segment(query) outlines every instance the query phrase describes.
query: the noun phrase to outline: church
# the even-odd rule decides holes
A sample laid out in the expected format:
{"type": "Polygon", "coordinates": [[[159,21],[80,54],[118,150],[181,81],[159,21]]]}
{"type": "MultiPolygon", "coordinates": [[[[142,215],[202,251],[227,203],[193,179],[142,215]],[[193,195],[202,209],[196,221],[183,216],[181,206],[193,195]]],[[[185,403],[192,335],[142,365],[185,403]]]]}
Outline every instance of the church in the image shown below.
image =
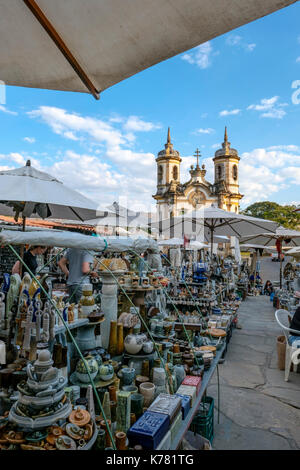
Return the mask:
{"type": "Polygon", "coordinates": [[[199,159],[200,153],[198,149],[196,150],[197,164],[190,167],[190,179],[183,184],[180,180],[180,166],[182,159],[179,152],[173,148],[170,135],[170,128],[168,129],[167,142],[164,149],[158,153],[156,160],[157,166],[157,193],[152,197],[156,200],[157,208],[157,216],[162,219],[167,218],[171,215],[175,217],[203,207],[213,205],[227,211],[239,213],[239,201],[243,196],[239,191],[239,164],[240,158],[237,151],[231,147],[227,134],[227,128],[225,127],[224,141],[221,149],[217,150],[213,159],[214,165],[214,183],[208,182],[205,178],[206,172],[205,165],[199,166],[199,159]]]}

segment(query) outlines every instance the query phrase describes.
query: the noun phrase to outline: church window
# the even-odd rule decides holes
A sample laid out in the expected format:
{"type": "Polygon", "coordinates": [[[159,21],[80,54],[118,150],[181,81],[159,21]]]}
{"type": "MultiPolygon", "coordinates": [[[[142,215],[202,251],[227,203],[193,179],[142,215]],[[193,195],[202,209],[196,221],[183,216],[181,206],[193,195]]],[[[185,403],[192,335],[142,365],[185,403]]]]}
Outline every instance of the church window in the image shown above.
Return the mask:
{"type": "Polygon", "coordinates": [[[175,182],[178,178],[178,168],[179,167],[175,166],[173,168],[173,180],[175,180],[175,182]]]}
{"type": "Polygon", "coordinates": [[[234,181],[235,180],[237,180],[238,176],[238,172],[237,165],[234,165],[232,169],[232,173],[234,181]]]}
{"type": "Polygon", "coordinates": [[[222,165],[218,165],[217,168],[217,179],[220,180],[222,179],[222,165]]]}
{"type": "Polygon", "coordinates": [[[163,177],[163,167],[164,166],[160,165],[158,167],[158,182],[159,184],[162,183],[163,177]]]}

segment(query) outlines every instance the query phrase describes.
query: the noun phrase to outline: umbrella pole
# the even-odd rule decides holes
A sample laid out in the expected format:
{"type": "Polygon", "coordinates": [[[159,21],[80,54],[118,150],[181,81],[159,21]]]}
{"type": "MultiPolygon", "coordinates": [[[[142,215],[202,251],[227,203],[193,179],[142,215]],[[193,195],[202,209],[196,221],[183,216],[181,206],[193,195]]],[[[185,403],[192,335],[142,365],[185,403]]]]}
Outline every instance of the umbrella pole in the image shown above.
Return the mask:
{"type": "Polygon", "coordinates": [[[213,250],[213,229],[211,226],[211,260],[212,262],[213,250]]]}
{"type": "MultiPolygon", "coordinates": [[[[26,222],[26,217],[23,216],[22,219],[22,231],[25,232],[26,222]]],[[[24,246],[26,245],[21,245],[20,250],[20,256],[22,259],[23,261],[24,257],[24,246]]],[[[24,264],[20,263],[20,274],[21,278],[23,274],[23,265],[24,264]]]]}
{"type": "Polygon", "coordinates": [[[280,289],[282,289],[282,257],[280,252],[280,289]]]}

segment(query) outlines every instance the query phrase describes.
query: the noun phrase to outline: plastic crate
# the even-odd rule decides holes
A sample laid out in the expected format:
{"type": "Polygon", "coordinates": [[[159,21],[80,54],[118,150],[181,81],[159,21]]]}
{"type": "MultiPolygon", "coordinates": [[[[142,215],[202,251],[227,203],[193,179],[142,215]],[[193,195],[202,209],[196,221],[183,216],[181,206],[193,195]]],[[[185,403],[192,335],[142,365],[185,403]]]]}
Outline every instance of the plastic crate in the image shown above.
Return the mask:
{"type": "Polygon", "coordinates": [[[214,436],[214,401],[213,397],[205,396],[199,406],[198,410],[191,424],[189,429],[195,434],[199,434],[207,439],[212,443],[214,436]]]}

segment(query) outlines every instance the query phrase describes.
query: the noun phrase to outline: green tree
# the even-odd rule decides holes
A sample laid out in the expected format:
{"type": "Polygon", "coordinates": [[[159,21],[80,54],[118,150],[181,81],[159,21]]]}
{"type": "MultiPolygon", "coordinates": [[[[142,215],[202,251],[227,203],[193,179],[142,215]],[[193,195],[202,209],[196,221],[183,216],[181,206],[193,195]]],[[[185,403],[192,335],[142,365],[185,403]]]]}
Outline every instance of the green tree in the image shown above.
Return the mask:
{"type": "Polygon", "coordinates": [[[265,219],[272,220],[278,223],[278,224],[287,228],[296,229],[300,226],[300,212],[295,212],[296,206],[292,205],[287,205],[283,206],[279,204],[274,202],[265,201],[255,203],[249,206],[244,210],[242,212],[243,214],[251,216],[265,219]]]}

